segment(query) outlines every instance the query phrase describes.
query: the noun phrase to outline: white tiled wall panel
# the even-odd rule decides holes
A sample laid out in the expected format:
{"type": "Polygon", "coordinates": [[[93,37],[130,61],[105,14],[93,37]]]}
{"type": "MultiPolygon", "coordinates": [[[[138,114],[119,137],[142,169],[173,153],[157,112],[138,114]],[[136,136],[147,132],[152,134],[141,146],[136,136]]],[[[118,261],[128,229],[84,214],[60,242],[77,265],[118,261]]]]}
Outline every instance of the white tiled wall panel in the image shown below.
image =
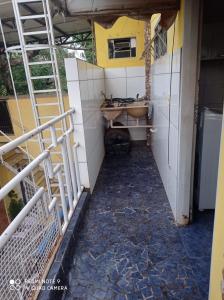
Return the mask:
{"type": "MultiPolygon", "coordinates": [[[[141,97],[145,95],[145,67],[124,67],[122,68],[105,68],[105,86],[106,94],[107,98],[114,97],[136,97],[137,93],[141,97]]],[[[131,140],[146,140],[146,128],[132,128],[129,129],[131,136],[131,140]]],[[[117,121],[126,124],[126,112],[117,121]]],[[[133,119],[133,126],[135,122],[133,119]]],[[[145,122],[142,123],[145,124],[145,122]]]]}
{"type": "Polygon", "coordinates": [[[145,67],[127,67],[126,70],[126,77],[145,77],[145,67]]]}
{"type": "Polygon", "coordinates": [[[118,97],[126,97],[127,93],[127,82],[126,78],[106,78],[105,81],[106,92],[107,98],[110,98],[112,94],[112,96],[113,98],[118,97]]]}
{"type": "Polygon", "coordinates": [[[76,140],[80,145],[78,148],[78,160],[80,169],[81,183],[92,191],[94,187],[104,156],[104,121],[100,109],[100,107],[104,99],[101,92],[105,93],[104,70],[99,67],[78,59],[71,58],[65,60],[70,106],[76,108],[75,119],[75,136],[76,140]]]}
{"type": "Polygon", "coordinates": [[[178,129],[179,117],[179,109],[180,91],[180,73],[173,73],[172,79],[172,83],[171,88],[172,88],[171,99],[171,105],[170,112],[171,116],[170,116],[172,124],[178,129]]]}
{"type": "Polygon", "coordinates": [[[78,124],[82,124],[83,118],[82,114],[81,101],[81,95],[79,86],[79,82],[77,81],[68,81],[67,83],[69,98],[69,104],[72,108],[75,103],[76,111],[75,115],[75,119],[74,121],[76,125],[78,124]]]}
{"type": "Polygon", "coordinates": [[[107,68],[103,69],[105,70],[105,79],[121,78],[125,78],[127,77],[126,74],[126,68],[107,68]]]}
{"type": "Polygon", "coordinates": [[[145,94],[145,77],[128,77],[127,80],[127,97],[136,97],[137,94],[139,94],[139,97],[143,97],[145,94]]]}
{"type": "Polygon", "coordinates": [[[171,56],[167,54],[155,62],[152,67],[152,83],[151,96],[153,103],[153,124],[156,128],[156,132],[152,134],[152,149],[169,201],[175,218],[176,216],[177,191],[178,181],[177,173],[178,163],[178,146],[179,124],[178,115],[179,117],[179,105],[180,83],[180,49],[174,53],[173,60],[173,73],[171,77],[171,56]]]}

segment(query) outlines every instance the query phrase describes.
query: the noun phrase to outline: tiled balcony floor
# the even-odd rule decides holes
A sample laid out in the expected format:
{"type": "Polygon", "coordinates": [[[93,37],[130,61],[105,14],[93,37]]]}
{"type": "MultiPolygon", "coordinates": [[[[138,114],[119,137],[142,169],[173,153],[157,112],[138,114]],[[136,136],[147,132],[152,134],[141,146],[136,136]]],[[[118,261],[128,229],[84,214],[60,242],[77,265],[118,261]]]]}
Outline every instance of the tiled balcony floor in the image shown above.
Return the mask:
{"type": "Polygon", "coordinates": [[[171,211],[152,153],[144,146],[134,146],[130,155],[120,158],[106,159],[101,170],[94,193],[91,198],[89,207],[74,250],[74,258],[72,267],[68,274],[69,290],[65,297],[66,300],[71,299],[87,300],[102,299],[130,300],[145,299],[207,299],[213,219],[212,215],[206,212],[205,216],[198,215],[193,225],[183,228],[177,228],[174,223],[171,211]]]}

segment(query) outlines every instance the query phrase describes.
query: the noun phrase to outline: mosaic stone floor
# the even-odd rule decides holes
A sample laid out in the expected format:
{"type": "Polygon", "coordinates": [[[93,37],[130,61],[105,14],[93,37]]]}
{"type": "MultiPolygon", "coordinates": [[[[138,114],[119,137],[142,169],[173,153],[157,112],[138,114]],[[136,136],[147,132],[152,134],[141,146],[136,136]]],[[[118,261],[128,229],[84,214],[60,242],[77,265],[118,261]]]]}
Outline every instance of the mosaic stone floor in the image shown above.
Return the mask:
{"type": "Polygon", "coordinates": [[[80,232],[74,252],[73,264],[67,276],[69,289],[64,299],[69,300],[103,300],[172,299],[201,299],[207,299],[213,219],[212,213],[205,213],[196,215],[194,224],[184,228],[177,228],[174,223],[171,211],[152,153],[144,146],[134,146],[131,153],[127,156],[116,158],[105,159],[80,232]]]}

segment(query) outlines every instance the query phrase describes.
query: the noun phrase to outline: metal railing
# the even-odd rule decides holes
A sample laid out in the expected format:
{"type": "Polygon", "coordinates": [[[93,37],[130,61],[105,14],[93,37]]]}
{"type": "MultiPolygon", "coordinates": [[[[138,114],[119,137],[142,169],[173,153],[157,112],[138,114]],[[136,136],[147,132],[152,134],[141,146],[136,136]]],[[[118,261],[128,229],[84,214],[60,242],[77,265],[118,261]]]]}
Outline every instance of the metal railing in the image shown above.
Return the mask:
{"type": "Polygon", "coordinates": [[[77,145],[74,140],[74,114],[75,110],[72,109],[61,115],[31,131],[0,147],[0,158],[33,137],[38,135],[42,135],[44,131],[50,129],[52,142],[50,146],[36,157],[31,162],[0,189],[0,202],[27,177],[39,164],[46,163],[47,167],[47,176],[52,180],[57,181],[59,188],[57,196],[47,191],[47,185],[43,186],[36,190],[33,196],[9,225],[0,237],[0,287],[1,299],[34,299],[39,292],[41,283],[44,278],[59,245],[62,237],[65,232],[82,192],[82,187],[80,183],[79,169],[77,158],[77,145]],[[60,148],[62,160],[54,163],[51,154],[56,148],[60,148]],[[61,121],[66,121],[67,126],[59,136],[55,129],[56,124],[61,121]]]}

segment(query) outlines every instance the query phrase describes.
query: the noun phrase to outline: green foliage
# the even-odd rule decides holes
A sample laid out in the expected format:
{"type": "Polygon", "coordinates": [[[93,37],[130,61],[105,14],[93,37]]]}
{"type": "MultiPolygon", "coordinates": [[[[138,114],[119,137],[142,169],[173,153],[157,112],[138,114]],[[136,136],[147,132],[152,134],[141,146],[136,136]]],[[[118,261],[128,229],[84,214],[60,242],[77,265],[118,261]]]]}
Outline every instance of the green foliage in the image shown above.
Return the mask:
{"type": "Polygon", "coordinates": [[[8,209],[8,213],[11,221],[15,218],[22,209],[24,205],[21,199],[18,199],[18,197],[17,193],[13,190],[11,191],[10,191],[8,195],[10,199],[10,203],[8,209]]]}
{"type": "Polygon", "coordinates": [[[93,35],[91,34],[88,38],[87,40],[82,41],[82,36],[81,34],[77,34],[73,37],[72,38],[73,44],[77,47],[86,49],[84,51],[86,59],[86,61],[90,63],[94,63],[95,61],[95,54],[93,50],[94,48],[94,44],[93,35]]]}
{"type": "MultiPolygon", "coordinates": [[[[28,94],[28,88],[26,79],[24,66],[22,62],[22,57],[21,53],[11,53],[10,59],[12,70],[16,91],[18,95],[24,95],[28,94]]],[[[0,96],[12,95],[13,91],[7,61],[5,55],[0,55],[0,96]]],[[[81,34],[70,38],[71,42],[71,45],[75,46],[75,47],[84,49],[86,60],[91,63],[94,63],[95,59],[95,54],[93,50],[94,46],[92,35],[89,35],[87,39],[83,39],[81,34]]],[[[57,54],[58,62],[62,91],[67,92],[67,86],[65,69],[64,62],[64,58],[74,56],[71,51],[64,48],[57,48],[57,54]]],[[[32,76],[42,76],[47,75],[52,73],[52,69],[51,65],[47,64],[39,65],[32,66],[32,76]]],[[[48,50],[42,50],[40,51],[35,51],[30,54],[29,61],[33,62],[38,61],[50,60],[50,54],[48,50]]],[[[34,89],[49,89],[54,88],[54,84],[52,79],[44,79],[40,80],[34,80],[34,89]]]]}
{"type": "Polygon", "coordinates": [[[0,83],[0,96],[7,96],[7,90],[5,86],[6,85],[4,85],[0,83]]]}
{"type": "MultiPolygon", "coordinates": [[[[17,54],[13,53],[11,56],[11,63],[13,76],[16,90],[19,95],[24,95],[28,94],[28,88],[26,79],[24,66],[22,63],[22,59],[21,54],[17,54]]],[[[5,96],[9,95],[14,93],[13,92],[10,77],[7,64],[3,63],[5,64],[0,64],[0,96],[5,96]]],[[[64,58],[69,57],[68,50],[64,49],[57,50],[57,55],[62,89],[65,93],[67,91],[66,76],[64,64],[64,58]]],[[[53,75],[52,67],[48,64],[41,65],[36,65],[32,67],[32,76],[42,76],[51,74],[53,75]]],[[[49,89],[54,88],[54,84],[52,79],[44,79],[40,80],[35,80],[34,85],[34,89],[49,89]]],[[[35,53],[33,53],[33,57],[29,59],[34,62],[42,60],[42,61],[46,60],[50,60],[50,54],[46,50],[42,50],[35,53]]],[[[3,60],[3,55],[1,55],[1,60],[3,60]]]]}

